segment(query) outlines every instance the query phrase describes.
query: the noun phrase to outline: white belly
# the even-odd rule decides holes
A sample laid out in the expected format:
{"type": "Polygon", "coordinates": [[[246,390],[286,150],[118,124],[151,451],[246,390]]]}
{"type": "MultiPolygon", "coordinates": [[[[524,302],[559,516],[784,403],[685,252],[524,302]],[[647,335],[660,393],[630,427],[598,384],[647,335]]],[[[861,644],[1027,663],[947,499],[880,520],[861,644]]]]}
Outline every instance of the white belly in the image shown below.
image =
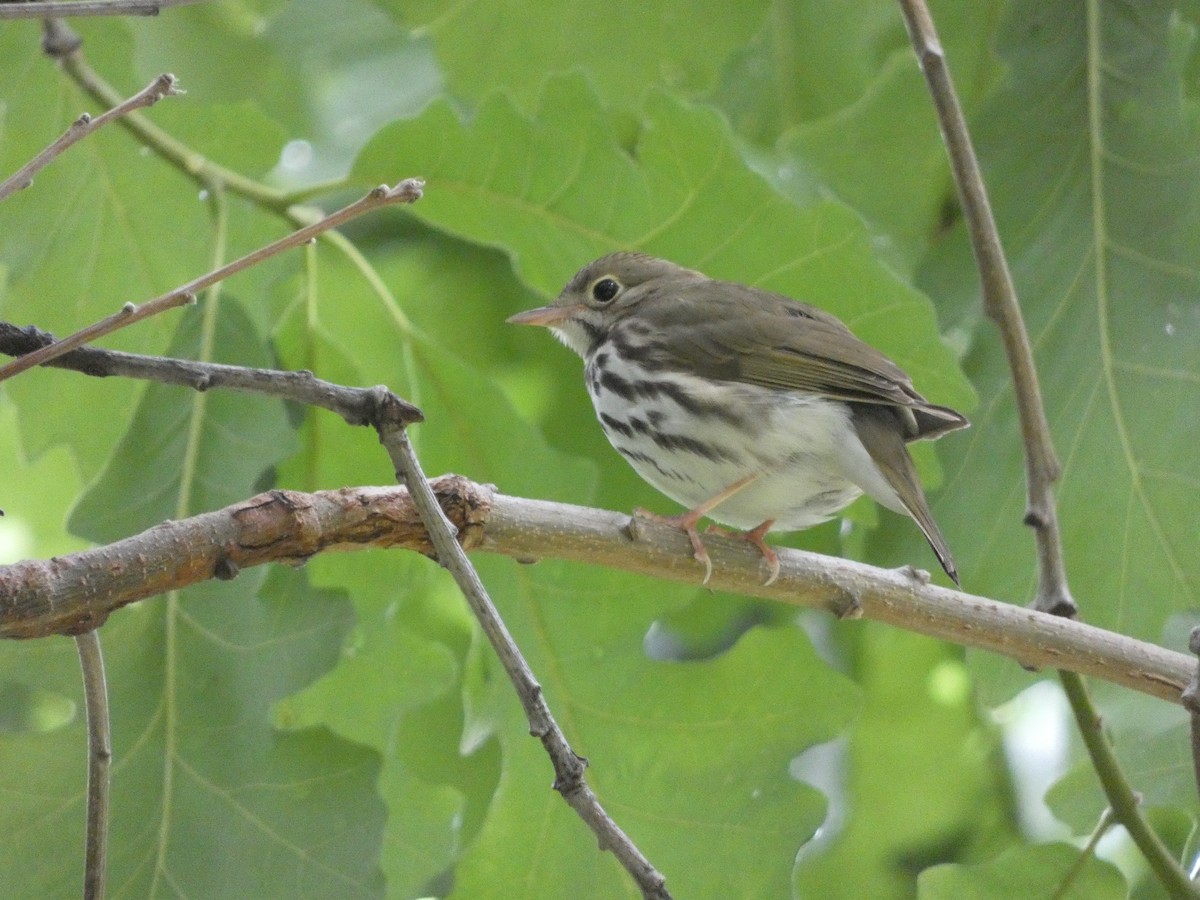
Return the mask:
{"type": "Polygon", "coordinates": [[[610,357],[605,362],[606,380],[589,359],[586,383],[607,438],[648,483],[689,509],[702,505],[744,478],[754,476],[745,486],[708,512],[709,518],[735,528],[748,529],[774,519],[773,530],[798,530],[828,520],[866,490],[890,507],[899,502],[856,436],[846,404],[810,395],[729,382],[713,383],[685,374],[646,373],[636,365],[610,357]],[[650,379],[666,383],[661,388],[633,387],[650,379]]]}

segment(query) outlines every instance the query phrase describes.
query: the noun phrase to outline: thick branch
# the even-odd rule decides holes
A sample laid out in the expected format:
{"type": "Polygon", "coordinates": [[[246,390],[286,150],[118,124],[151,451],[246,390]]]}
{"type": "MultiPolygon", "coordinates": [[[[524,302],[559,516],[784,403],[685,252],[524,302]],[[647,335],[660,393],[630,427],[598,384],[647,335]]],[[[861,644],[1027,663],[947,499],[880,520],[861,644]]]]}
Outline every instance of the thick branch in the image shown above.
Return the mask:
{"type": "MultiPolygon", "coordinates": [[[[27,637],[79,632],[100,624],[113,610],[132,602],[208,579],[234,577],[241,568],[271,562],[299,564],[320,552],[399,546],[429,555],[433,550],[406,488],[358,487],[310,494],[275,490],[218,511],[160,525],[114,544],[46,561],[28,561],[0,568],[0,637],[27,637]]],[[[1192,657],[1088,625],[932,585],[908,569],[888,570],[796,550],[780,549],[781,573],[774,585],[764,587],[760,556],[742,541],[715,535],[705,539],[714,563],[713,588],[829,611],[841,617],[863,617],[1011,657],[1027,666],[1051,666],[1090,675],[1177,703],[1196,666],[1192,657]]],[[[551,557],[609,566],[697,586],[702,574],[685,537],[674,528],[639,521],[637,541],[630,538],[628,514],[506,496],[455,475],[431,482],[464,547],[504,554],[522,561],[551,557]]]]}

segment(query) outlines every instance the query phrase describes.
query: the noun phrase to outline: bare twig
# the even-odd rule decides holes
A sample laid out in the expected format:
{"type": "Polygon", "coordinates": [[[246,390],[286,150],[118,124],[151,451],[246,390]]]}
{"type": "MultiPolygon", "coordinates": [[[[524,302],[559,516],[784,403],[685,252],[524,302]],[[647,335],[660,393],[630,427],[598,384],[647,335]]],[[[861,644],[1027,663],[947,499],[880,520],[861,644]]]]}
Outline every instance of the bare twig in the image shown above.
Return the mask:
{"type": "MultiPolygon", "coordinates": [[[[311,196],[311,189],[289,192],[270,187],[214,162],[175,138],[152,122],[140,112],[136,111],[119,119],[119,125],[184,175],[203,188],[216,184],[229,191],[245,198],[295,225],[307,224],[293,207],[300,199],[311,196]]],[[[43,24],[43,47],[46,53],[57,60],[66,74],[86,93],[106,108],[121,103],[122,94],[104,80],[87,62],[82,50],[82,38],[60,19],[48,19],[43,24]]]]}
{"type": "MultiPolygon", "coordinates": [[[[942,130],[981,277],[985,312],[999,328],[1013,379],[1026,459],[1027,499],[1025,522],[1036,530],[1038,586],[1033,608],[1060,616],[1075,616],[1078,611],[1068,586],[1053,488],[1061,470],[1053,447],[1031,347],[978,164],[940,42],[924,0],[899,0],[914,49],[926,78],[942,130]]],[[[1060,678],[1092,761],[1115,816],[1126,828],[1164,888],[1174,897],[1198,897],[1198,891],[1149,825],[1116,758],[1078,670],[1060,672],[1060,678]]]]}
{"type": "Polygon", "coordinates": [[[83,677],[89,747],[87,819],[86,832],[84,900],[98,900],[104,896],[109,815],[110,771],[112,755],[111,732],[105,671],[98,631],[90,630],[77,635],[75,640],[83,677]]]}
{"type": "Polygon", "coordinates": [[[107,124],[128,114],[134,110],[150,106],[164,97],[183,93],[176,86],[176,78],[168,73],[161,74],[145,88],[121,103],[95,118],[86,113],[81,114],[62,135],[38,154],[17,172],[0,184],[0,201],[32,184],[34,175],[76,142],[107,124]]]}
{"type": "Polygon", "coordinates": [[[1040,611],[1074,616],[1076,608],[1069,590],[1062,553],[1053,486],[1061,471],[1052,443],[1041,395],[1033,354],[977,160],[971,144],[965,120],[931,16],[923,0],[899,0],[912,42],[930,89],[949,156],[981,278],[984,309],[999,329],[1013,378],[1026,458],[1027,506],[1024,522],[1035,530],[1038,553],[1038,590],[1033,605],[1040,611]]]}
{"type": "MultiPolygon", "coordinates": [[[[347,387],[316,378],[311,372],[261,369],[127,353],[90,347],[81,347],[46,363],[47,366],[73,370],[97,377],[122,376],[182,386],[201,391],[221,388],[281,398],[331,411],[339,415],[351,425],[366,425],[372,422],[381,391],[386,393],[385,387],[365,388],[347,387]]],[[[32,326],[21,328],[0,320],[0,353],[15,356],[26,354],[53,343],[53,336],[32,326]]],[[[418,408],[397,399],[404,407],[405,422],[421,422],[424,417],[418,408]]]]}
{"type": "Polygon", "coordinates": [[[375,426],[395,468],[397,478],[407,484],[414,504],[434,546],[438,561],[451,573],[493,647],[520,700],[530,726],[530,733],[541,741],[555,769],[554,787],[595,834],[602,850],[610,850],[634,880],[646,900],[670,900],[664,878],[602,806],[585,779],[586,759],[575,752],[557,723],[530,668],[502,620],[477,573],[456,538],[458,529],[447,519],[407,439],[403,422],[383,417],[375,426]]]}
{"type": "Polygon", "coordinates": [[[1117,760],[1110,742],[1104,734],[1100,718],[1080,676],[1076,673],[1060,671],[1060,679],[1076,718],[1079,730],[1116,819],[1124,826],[1163,887],[1172,898],[1183,900],[1200,896],[1200,889],[1192,882],[1142,814],[1140,798],[1132,789],[1117,760]]]}
{"type": "Polygon", "coordinates": [[[198,4],[207,0],[31,0],[23,3],[0,2],[0,19],[41,18],[88,16],[155,16],[164,8],[198,4]]]}
{"type": "Polygon", "coordinates": [[[207,273],[167,293],[138,305],[129,302],[119,311],[55,343],[20,357],[0,367],[0,381],[47,362],[100,337],[161,312],[193,303],[197,292],[286,249],[304,244],[321,234],[371,210],[395,203],[412,203],[421,198],[423,183],[420,179],[411,178],[400,182],[394,189],[383,185],[374,189],[361,199],[331,214],[241,258],[207,273]]]}
{"type": "MultiPolygon", "coordinates": [[[[234,577],[239,570],[267,563],[298,564],[319,553],[395,546],[429,554],[434,551],[407,489],[395,487],[354,487],[313,493],[274,490],[220,510],[161,524],[112,544],[47,560],[31,560],[0,568],[0,638],[27,638],[89,630],[123,605],[209,579],[234,577]]],[[[967,646],[1003,654],[1027,665],[1066,668],[1177,703],[1197,664],[1193,657],[1089,625],[930,584],[907,570],[882,569],[848,560],[779,547],[781,570],[777,582],[765,587],[760,555],[739,539],[713,535],[705,538],[714,563],[712,588],[825,611],[840,617],[863,617],[967,646]]],[[[686,537],[672,527],[640,522],[636,541],[629,538],[627,514],[504,495],[461,477],[448,475],[431,483],[463,546],[501,554],[523,561],[544,557],[590,563],[687,584],[698,584],[703,572],[692,557],[686,537]]]]}
{"type": "Polygon", "coordinates": [[[1109,806],[1102,813],[1086,844],[1070,868],[1061,880],[1049,900],[1061,900],[1070,896],[1078,891],[1076,884],[1087,865],[1095,859],[1097,847],[1100,841],[1117,822],[1109,806]]]}

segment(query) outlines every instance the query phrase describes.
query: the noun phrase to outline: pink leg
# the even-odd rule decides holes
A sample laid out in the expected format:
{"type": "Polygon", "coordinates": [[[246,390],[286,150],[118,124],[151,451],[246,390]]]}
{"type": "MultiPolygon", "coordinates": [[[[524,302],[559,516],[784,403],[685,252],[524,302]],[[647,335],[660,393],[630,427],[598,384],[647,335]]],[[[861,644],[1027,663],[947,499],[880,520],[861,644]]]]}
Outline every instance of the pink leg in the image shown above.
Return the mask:
{"type": "Polygon", "coordinates": [[[711,577],[712,571],[712,562],[697,530],[696,525],[705,513],[694,510],[675,516],[665,516],[654,513],[638,507],[633,513],[638,517],[661,524],[678,528],[686,534],[692,545],[694,558],[705,566],[705,575],[701,584],[707,584],[711,577]]]}
{"type": "Polygon", "coordinates": [[[769,586],[777,579],[780,572],[780,562],[776,552],[770,545],[765,542],[765,537],[776,520],[771,519],[765,521],[751,530],[745,531],[730,530],[715,525],[708,528],[706,532],[717,532],[727,536],[743,539],[756,547],[762,555],[768,566],[769,576],[763,586],[769,586]]]}
{"type": "MultiPolygon", "coordinates": [[[[737,481],[707,501],[687,512],[676,516],[661,516],[639,508],[635,510],[635,516],[679,528],[689,537],[694,553],[694,558],[705,565],[705,574],[702,584],[708,584],[712,574],[712,562],[696,528],[697,523],[710,511],[754,481],[764,473],[755,473],[737,481]]],[[[772,569],[773,574],[767,584],[771,583],[778,574],[779,563],[776,554],[763,542],[762,537],[773,522],[769,521],[755,529],[753,533],[762,532],[756,537],[750,537],[751,532],[746,533],[746,538],[760,548],[772,569]]]]}

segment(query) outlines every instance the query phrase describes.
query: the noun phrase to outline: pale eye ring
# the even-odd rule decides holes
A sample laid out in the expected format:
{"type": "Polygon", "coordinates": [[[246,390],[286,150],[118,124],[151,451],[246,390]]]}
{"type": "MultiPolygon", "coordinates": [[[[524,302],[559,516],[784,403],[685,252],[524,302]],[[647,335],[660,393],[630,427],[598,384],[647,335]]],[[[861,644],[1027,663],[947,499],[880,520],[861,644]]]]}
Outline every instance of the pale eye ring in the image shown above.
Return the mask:
{"type": "Polygon", "coordinates": [[[620,290],[620,284],[614,279],[610,277],[605,277],[595,282],[591,289],[591,293],[592,297],[597,303],[606,304],[610,302],[616,297],[620,290]]]}

